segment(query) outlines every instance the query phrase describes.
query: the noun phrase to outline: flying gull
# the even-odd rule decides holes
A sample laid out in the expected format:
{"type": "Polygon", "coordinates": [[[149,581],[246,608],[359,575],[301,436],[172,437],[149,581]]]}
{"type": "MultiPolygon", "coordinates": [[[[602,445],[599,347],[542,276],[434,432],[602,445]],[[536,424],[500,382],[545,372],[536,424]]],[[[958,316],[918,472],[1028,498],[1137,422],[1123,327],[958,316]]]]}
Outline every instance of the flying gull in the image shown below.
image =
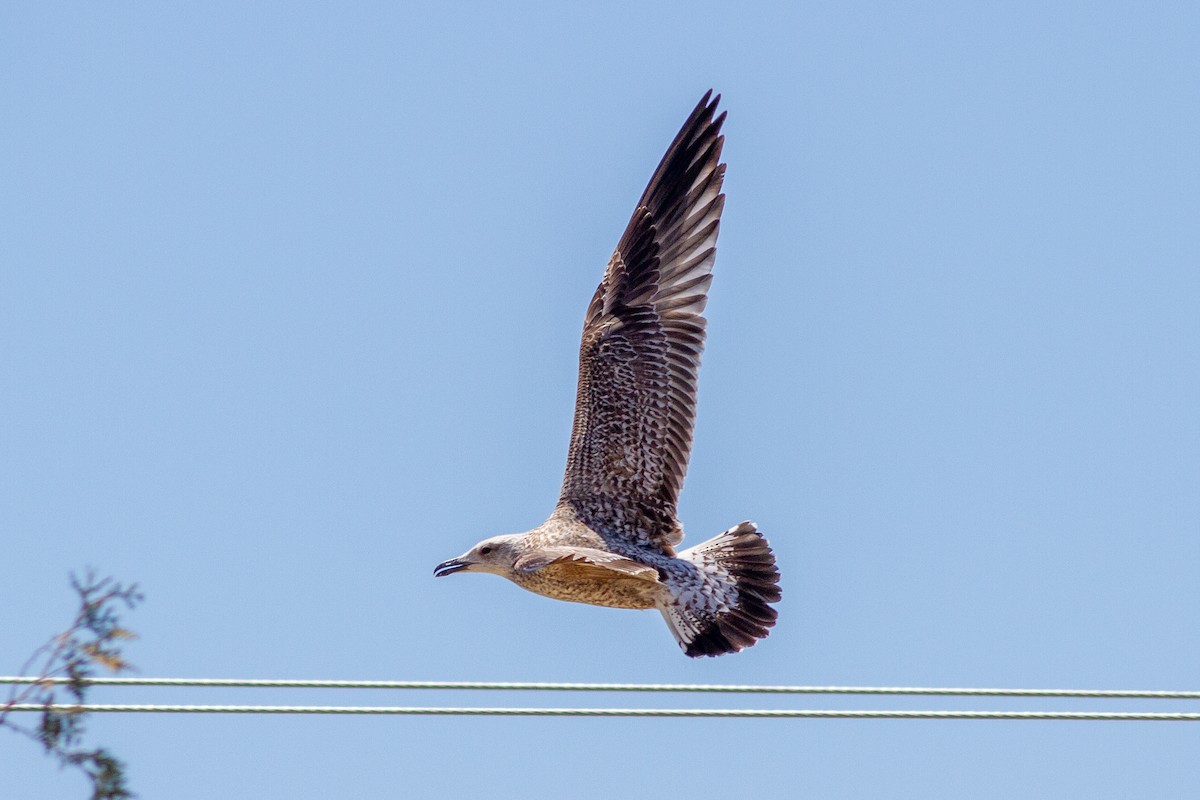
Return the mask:
{"type": "Polygon", "coordinates": [[[582,339],[576,407],[564,481],[557,507],[545,523],[529,532],[486,538],[463,555],[436,566],[437,577],[460,572],[488,572],[505,577],[524,589],[556,599],[609,607],[659,610],[687,656],[714,656],[742,650],[767,635],[777,616],[770,604],[780,600],[779,575],[769,544],[752,522],[743,522],[708,541],[676,553],[684,532],[675,512],[691,449],[696,407],[696,377],[705,338],[705,309],[724,199],[721,127],[726,115],[713,116],[720,98],[709,91],[687,119],[645,189],[587,310],[582,339]]]}

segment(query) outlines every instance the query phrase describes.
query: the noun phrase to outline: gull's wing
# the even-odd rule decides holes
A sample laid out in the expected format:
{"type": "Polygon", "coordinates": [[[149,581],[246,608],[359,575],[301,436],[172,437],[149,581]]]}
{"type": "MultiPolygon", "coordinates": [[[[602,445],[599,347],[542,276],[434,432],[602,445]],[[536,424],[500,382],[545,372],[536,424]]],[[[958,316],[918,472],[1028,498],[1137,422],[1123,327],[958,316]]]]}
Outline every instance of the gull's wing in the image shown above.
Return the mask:
{"type": "Polygon", "coordinates": [[[529,573],[556,567],[558,576],[581,579],[606,580],[635,578],[657,584],[659,577],[655,568],[607,551],[584,547],[552,546],[535,550],[519,558],[513,566],[518,573],[529,573]]]}
{"type": "Polygon", "coordinates": [[[725,167],[720,161],[724,112],[714,118],[719,96],[710,100],[711,90],[699,103],[671,145],[639,201],[587,311],[582,339],[576,411],[560,505],[605,537],[669,552],[683,537],[676,516],[676,501],[685,477],[694,426],[697,372],[705,337],[705,308],[724,198],[721,189],[725,167]]]}

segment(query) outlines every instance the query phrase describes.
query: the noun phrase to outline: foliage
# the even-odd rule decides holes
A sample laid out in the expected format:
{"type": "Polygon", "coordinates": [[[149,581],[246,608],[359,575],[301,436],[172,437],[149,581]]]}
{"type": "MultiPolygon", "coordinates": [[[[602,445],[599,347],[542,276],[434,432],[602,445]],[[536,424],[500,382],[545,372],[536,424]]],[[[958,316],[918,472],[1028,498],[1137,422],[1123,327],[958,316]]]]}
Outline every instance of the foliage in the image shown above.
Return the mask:
{"type": "Polygon", "coordinates": [[[92,800],[120,800],[134,797],[127,786],[124,764],[103,748],[88,749],[82,745],[87,713],[58,707],[59,690],[65,690],[71,705],[85,705],[90,681],[98,667],[117,674],[131,669],[122,652],[123,645],[137,636],[120,624],[119,610],[133,608],[144,599],[135,584],[126,586],[109,578],[99,579],[89,569],[82,580],[71,574],[71,586],[79,597],[79,610],[70,628],[53,637],[33,653],[19,673],[23,676],[34,670],[35,683],[14,686],[7,701],[0,705],[0,727],[6,727],[40,743],[61,765],[79,769],[89,778],[93,791],[92,800]],[[36,704],[44,707],[36,728],[22,726],[13,721],[12,709],[19,704],[36,704]]]}

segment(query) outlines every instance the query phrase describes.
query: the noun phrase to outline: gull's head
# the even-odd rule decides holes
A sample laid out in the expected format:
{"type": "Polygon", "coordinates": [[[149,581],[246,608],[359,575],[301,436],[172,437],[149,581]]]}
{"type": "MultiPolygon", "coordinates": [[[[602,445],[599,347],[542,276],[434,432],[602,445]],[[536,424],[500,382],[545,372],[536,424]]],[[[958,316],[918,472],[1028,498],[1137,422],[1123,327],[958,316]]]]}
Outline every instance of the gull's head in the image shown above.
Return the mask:
{"type": "Polygon", "coordinates": [[[434,576],[441,577],[458,572],[488,572],[506,577],[512,574],[514,563],[520,554],[518,544],[521,534],[512,534],[489,538],[480,542],[464,554],[441,563],[435,568],[434,576]]]}

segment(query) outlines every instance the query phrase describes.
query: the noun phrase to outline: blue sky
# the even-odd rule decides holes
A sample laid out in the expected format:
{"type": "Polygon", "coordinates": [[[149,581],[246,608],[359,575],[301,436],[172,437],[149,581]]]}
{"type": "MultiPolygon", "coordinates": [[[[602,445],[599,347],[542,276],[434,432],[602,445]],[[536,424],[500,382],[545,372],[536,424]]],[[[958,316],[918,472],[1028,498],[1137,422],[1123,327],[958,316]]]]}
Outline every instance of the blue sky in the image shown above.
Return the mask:
{"type": "MultiPolygon", "coordinates": [[[[11,671],[72,613],[66,573],[89,564],[145,588],[130,656],[146,676],[698,682],[1199,689],[1200,643],[1200,12],[1191,4],[467,4],[13,3],[0,10],[0,533],[7,566],[0,588],[0,672],[11,671]],[[709,86],[724,94],[728,196],[711,299],[696,441],[680,511],[694,543],[750,517],[770,536],[784,573],[780,625],[755,649],[713,661],[683,658],[658,615],[553,603],[485,575],[433,580],[432,567],[486,536],[532,528],[552,510],[565,458],[583,310],[643,185],[686,114],[709,86]]],[[[1195,796],[1196,729],[1158,723],[115,717],[94,720],[92,737],[129,761],[133,788],[146,797],[559,796],[1064,797],[1195,796]]],[[[143,691],[93,694],[106,701],[473,704],[572,702],[545,696],[143,691]]],[[[84,784],[13,736],[0,736],[0,772],[14,797],[83,798],[84,784]]],[[[749,700],[798,707],[1027,708],[1029,700],[749,700]]],[[[703,699],[591,696],[574,702],[692,706],[703,699]]],[[[1171,710],[1165,704],[1047,702],[1041,708],[1171,710]]]]}

